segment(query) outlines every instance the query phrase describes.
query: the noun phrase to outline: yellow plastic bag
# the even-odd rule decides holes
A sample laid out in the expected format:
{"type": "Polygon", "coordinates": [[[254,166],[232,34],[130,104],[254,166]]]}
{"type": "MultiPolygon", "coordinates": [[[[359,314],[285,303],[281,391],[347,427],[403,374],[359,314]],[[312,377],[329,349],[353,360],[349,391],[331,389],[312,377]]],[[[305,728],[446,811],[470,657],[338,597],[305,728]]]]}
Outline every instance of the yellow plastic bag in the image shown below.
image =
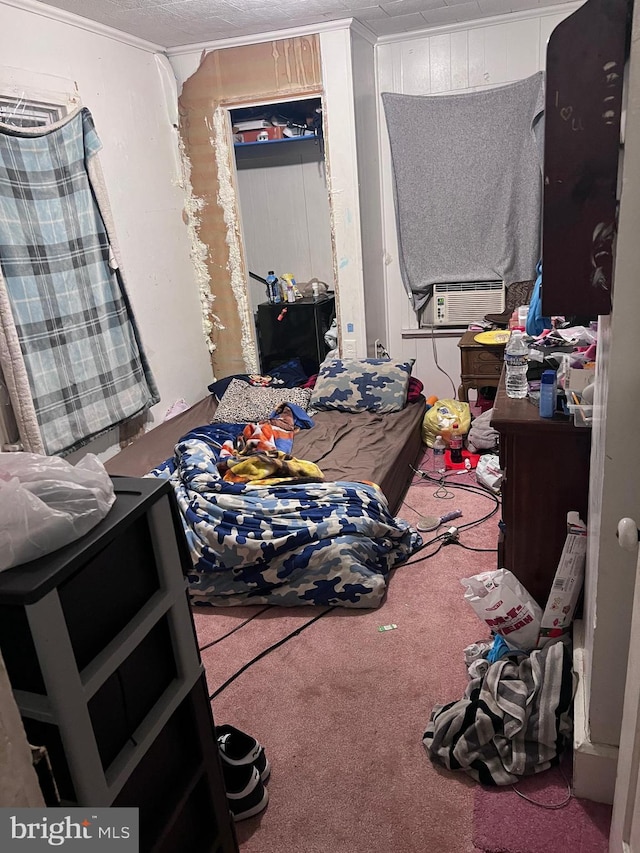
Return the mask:
{"type": "Polygon", "coordinates": [[[441,435],[448,444],[454,423],[459,425],[457,432],[465,434],[469,431],[471,418],[469,403],[449,399],[440,399],[424,415],[422,427],[422,438],[424,443],[431,447],[437,435],[441,435]]]}

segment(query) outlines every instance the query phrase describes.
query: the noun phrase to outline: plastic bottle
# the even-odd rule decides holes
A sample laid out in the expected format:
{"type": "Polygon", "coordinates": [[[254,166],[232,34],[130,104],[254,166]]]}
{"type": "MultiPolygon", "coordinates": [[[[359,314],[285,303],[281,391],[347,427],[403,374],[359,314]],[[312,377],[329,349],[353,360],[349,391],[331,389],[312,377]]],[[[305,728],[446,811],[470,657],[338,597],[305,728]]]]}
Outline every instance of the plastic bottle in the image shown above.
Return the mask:
{"type": "Polygon", "coordinates": [[[555,370],[544,370],[541,376],[540,388],[539,413],[541,417],[548,418],[552,418],[556,410],[557,376],[555,370]]]}
{"type": "Polygon", "coordinates": [[[504,357],[506,368],[506,392],[508,397],[521,399],[526,397],[528,392],[527,372],[528,352],[528,346],[524,339],[522,327],[516,327],[511,333],[510,337],[505,349],[504,357]]]}
{"type": "Polygon", "coordinates": [[[268,272],[266,279],[267,285],[267,292],[268,298],[271,303],[278,303],[281,301],[280,290],[277,275],[276,277],[273,270],[268,272]]]}
{"type": "Polygon", "coordinates": [[[282,279],[285,284],[286,289],[285,292],[285,301],[292,303],[296,301],[295,288],[296,290],[296,284],[294,276],[290,273],[282,274],[282,279]]]}
{"type": "Polygon", "coordinates": [[[434,441],[432,449],[433,453],[432,458],[432,463],[433,473],[438,475],[444,470],[444,457],[446,446],[444,439],[439,435],[437,435],[434,441]]]}
{"type": "Polygon", "coordinates": [[[456,422],[453,426],[449,445],[451,462],[455,464],[459,464],[463,462],[463,456],[462,452],[463,446],[463,437],[459,430],[459,426],[456,422]]]}

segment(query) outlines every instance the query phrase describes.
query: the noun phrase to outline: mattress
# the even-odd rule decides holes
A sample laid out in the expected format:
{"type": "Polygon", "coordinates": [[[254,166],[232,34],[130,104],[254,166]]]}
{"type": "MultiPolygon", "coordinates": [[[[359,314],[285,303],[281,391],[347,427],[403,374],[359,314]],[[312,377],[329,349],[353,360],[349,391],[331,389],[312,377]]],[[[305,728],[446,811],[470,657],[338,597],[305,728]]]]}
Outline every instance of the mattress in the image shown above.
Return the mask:
{"type": "MultiPolygon", "coordinates": [[[[294,439],[293,456],[314,462],[320,467],[327,481],[369,481],[379,485],[386,497],[392,515],[397,512],[412,475],[411,465],[415,464],[422,450],[421,425],[426,403],[422,397],[417,402],[408,404],[401,412],[382,414],[372,412],[344,413],[336,411],[318,412],[313,415],[315,426],[310,430],[299,432],[294,439]]],[[[172,455],[174,447],[180,438],[192,429],[210,422],[217,404],[210,395],[192,407],[148,432],[108,461],[104,466],[111,475],[141,477],[172,455]]]]}

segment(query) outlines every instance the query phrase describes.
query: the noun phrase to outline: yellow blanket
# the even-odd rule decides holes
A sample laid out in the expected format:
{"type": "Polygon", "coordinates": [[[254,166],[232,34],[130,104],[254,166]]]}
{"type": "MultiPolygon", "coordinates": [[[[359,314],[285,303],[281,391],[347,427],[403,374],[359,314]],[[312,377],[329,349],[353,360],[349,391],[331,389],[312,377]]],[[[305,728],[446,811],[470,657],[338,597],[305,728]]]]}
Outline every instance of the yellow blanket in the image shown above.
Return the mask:
{"type": "Polygon", "coordinates": [[[226,482],[241,483],[253,483],[261,485],[271,485],[290,482],[304,483],[309,482],[320,482],[324,480],[324,476],[318,466],[311,462],[297,459],[281,451],[272,450],[257,452],[249,456],[229,457],[225,459],[227,468],[223,478],[226,482]]]}

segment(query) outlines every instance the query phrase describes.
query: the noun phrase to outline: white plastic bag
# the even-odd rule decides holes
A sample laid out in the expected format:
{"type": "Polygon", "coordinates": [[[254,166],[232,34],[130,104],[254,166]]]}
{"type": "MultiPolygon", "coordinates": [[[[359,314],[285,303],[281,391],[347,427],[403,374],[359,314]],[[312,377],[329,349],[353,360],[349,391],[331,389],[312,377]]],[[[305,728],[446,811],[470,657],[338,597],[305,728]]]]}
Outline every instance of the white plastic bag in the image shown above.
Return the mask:
{"type": "Polygon", "coordinates": [[[504,568],[495,571],[485,572],[460,581],[466,589],[464,596],[481,620],[485,622],[494,633],[500,634],[511,647],[528,650],[536,647],[540,630],[542,611],[540,607],[512,573],[504,568]]]}
{"type": "Polygon", "coordinates": [[[60,457],[46,456],[24,452],[0,452],[0,571],[40,557],[65,545],[84,535],[107,514],[115,500],[113,484],[102,463],[92,454],[88,454],[74,466],[60,457]]]}
{"type": "Polygon", "coordinates": [[[476,469],[476,477],[478,482],[494,493],[499,494],[503,477],[503,472],[500,467],[499,456],[496,454],[483,454],[478,461],[476,469]]]}

